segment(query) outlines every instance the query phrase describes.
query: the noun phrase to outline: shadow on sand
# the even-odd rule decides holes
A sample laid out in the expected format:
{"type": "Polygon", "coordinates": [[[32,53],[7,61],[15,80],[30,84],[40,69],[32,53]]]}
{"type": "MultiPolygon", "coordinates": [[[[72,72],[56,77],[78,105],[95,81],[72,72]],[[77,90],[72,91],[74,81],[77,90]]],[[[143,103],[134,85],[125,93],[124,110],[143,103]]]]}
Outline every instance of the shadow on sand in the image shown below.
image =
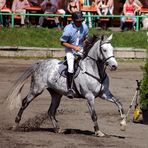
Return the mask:
{"type": "MultiPolygon", "coordinates": [[[[76,134],[81,135],[92,136],[96,137],[94,133],[94,132],[87,130],[73,129],[65,129],[60,133],[58,134],[69,135],[78,135],[76,134]]],[[[17,128],[16,131],[19,132],[39,132],[37,131],[42,132],[48,132],[55,133],[55,132],[54,128],[39,128],[41,127],[37,128],[31,127],[30,128],[26,127],[28,128],[21,126],[17,128]]],[[[124,136],[116,135],[106,134],[106,132],[104,137],[109,138],[114,137],[122,139],[123,139],[127,138],[124,136]]]]}

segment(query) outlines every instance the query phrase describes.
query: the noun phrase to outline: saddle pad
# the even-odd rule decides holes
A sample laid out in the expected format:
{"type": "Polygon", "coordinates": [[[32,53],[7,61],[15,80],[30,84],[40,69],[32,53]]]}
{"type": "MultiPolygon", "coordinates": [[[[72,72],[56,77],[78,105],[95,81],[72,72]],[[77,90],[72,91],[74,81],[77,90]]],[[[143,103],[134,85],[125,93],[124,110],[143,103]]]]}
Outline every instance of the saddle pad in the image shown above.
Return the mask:
{"type": "MultiPolygon", "coordinates": [[[[59,68],[58,72],[59,72],[60,75],[66,78],[67,78],[68,69],[67,64],[64,63],[66,62],[61,62],[57,63],[60,65],[59,68]]],[[[80,71],[80,67],[79,66],[75,66],[74,71],[74,77],[72,78],[76,78],[78,75],[80,71]]]]}

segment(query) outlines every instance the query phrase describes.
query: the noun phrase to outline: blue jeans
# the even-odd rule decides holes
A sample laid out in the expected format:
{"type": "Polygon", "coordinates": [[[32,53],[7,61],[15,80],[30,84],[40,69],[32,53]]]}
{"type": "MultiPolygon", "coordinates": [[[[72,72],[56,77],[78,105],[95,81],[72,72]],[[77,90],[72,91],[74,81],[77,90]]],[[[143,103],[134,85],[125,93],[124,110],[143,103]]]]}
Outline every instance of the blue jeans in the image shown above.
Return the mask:
{"type": "Polygon", "coordinates": [[[133,22],[132,26],[134,27],[136,23],[136,19],[135,15],[129,15],[128,17],[126,16],[122,16],[120,19],[120,28],[123,30],[125,26],[125,22],[127,18],[129,18],[133,20],[133,22]]]}

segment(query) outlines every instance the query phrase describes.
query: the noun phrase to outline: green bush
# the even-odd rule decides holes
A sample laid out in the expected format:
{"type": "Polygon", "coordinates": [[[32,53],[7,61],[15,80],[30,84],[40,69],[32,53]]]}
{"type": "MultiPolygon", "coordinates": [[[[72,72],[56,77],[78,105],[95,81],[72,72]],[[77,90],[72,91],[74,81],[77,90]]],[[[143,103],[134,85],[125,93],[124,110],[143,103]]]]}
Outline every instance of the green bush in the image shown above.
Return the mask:
{"type": "Polygon", "coordinates": [[[140,99],[141,108],[144,109],[148,109],[148,59],[147,57],[146,63],[144,68],[144,72],[143,79],[141,83],[141,86],[140,99]]]}

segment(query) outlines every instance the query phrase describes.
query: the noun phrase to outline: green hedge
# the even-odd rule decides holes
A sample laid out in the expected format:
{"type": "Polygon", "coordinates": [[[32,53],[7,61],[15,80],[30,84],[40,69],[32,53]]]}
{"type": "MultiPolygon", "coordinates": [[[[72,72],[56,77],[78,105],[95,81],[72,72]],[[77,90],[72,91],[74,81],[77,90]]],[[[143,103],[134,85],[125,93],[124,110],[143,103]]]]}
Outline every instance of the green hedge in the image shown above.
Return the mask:
{"type": "Polygon", "coordinates": [[[146,63],[144,69],[144,74],[143,79],[141,85],[140,101],[140,102],[142,110],[143,109],[148,109],[148,59],[147,57],[146,63]]]}
{"type": "MultiPolygon", "coordinates": [[[[35,28],[30,26],[29,28],[13,28],[15,29],[7,28],[1,28],[0,31],[0,46],[16,46],[35,47],[43,47],[58,48],[62,47],[59,39],[62,34],[63,31],[62,30],[60,31],[55,28],[54,29],[40,28],[35,28]]],[[[93,28],[89,30],[89,35],[96,34],[113,34],[113,36],[112,45],[115,47],[127,47],[140,48],[144,48],[146,49],[148,45],[147,44],[146,39],[147,41],[146,31],[142,31],[142,30],[137,32],[129,31],[121,32],[117,32],[109,30],[105,31],[93,28]]]]}

